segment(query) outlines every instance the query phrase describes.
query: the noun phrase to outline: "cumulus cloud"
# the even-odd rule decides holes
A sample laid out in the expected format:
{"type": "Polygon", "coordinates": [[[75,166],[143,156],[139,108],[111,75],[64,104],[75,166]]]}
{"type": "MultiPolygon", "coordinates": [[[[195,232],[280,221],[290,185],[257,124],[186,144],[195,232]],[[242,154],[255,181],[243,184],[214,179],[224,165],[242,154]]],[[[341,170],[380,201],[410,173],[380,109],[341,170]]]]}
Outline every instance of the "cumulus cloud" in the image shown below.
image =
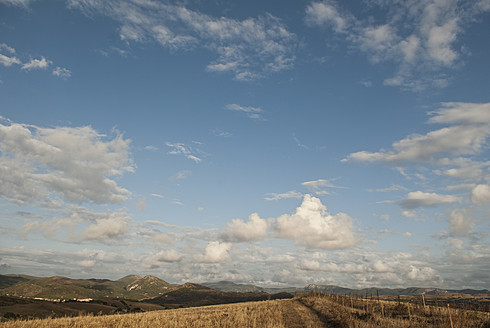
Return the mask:
{"type": "Polygon", "coordinates": [[[417,91],[430,87],[445,87],[448,83],[443,73],[444,69],[456,67],[463,54],[456,46],[458,39],[470,22],[474,22],[477,16],[490,9],[478,2],[466,2],[429,0],[425,1],[377,1],[369,3],[378,7],[383,14],[376,17],[363,20],[356,17],[337,2],[332,0],[312,1],[306,8],[305,22],[311,27],[329,27],[363,53],[374,63],[389,62],[394,62],[398,66],[392,77],[386,78],[383,84],[417,91]]]}
{"type": "Polygon", "coordinates": [[[408,193],[404,199],[400,202],[400,206],[405,209],[412,210],[421,207],[427,207],[434,206],[442,204],[447,204],[457,202],[461,202],[462,198],[458,196],[450,195],[445,195],[433,193],[428,193],[420,191],[417,191],[408,193]]]}
{"type": "Polygon", "coordinates": [[[417,213],[413,211],[402,211],[401,215],[407,218],[415,218],[417,215],[417,213]]]}
{"type": "Polygon", "coordinates": [[[129,154],[129,148],[130,140],[126,140],[119,134],[109,140],[90,127],[73,128],[69,127],[43,128],[31,125],[13,123],[6,125],[0,123],[0,196],[8,201],[19,204],[24,204],[33,202],[50,201],[49,196],[57,195],[68,201],[80,203],[86,201],[98,203],[117,203],[125,201],[131,193],[127,190],[120,187],[110,177],[133,171],[133,167],[129,154]]]}
{"type": "Polygon", "coordinates": [[[45,69],[50,65],[52,64],[52,61],[48,60],[44,57],[41,57],[41,59],[32,59],[28,62],[24,64],[23,64],[21,68],[24,70],[31,71],[29,70],[45,69]]]}
{"type": "Polygon", "coordinates": [[[20,60],[16,57],[14,56],[10,57],[2,54],[0,54],[0,64],[2,64],[4,66],[9,67],[15,64],[21,64],[20,60]]]}
{"type": "Polygon", "coordinates": [[[260,218],[257,213],[254,213],[249,216],[247,223],[239,219],[234,219],[227,224],[224,234],[224,238],[231,241],[236,241],[241,242],[258,240],[262,239],[266,236],[267,232],[268,224],[266,220],[260,218]]]}
{"type": "Polygon", "coordinates": [[[481,205],[489,204],[490,202],[490,186],[487,184],[481,184],[474,187],[471,193],[471,201],[476,204],[481,205]]]}
{"type": "Polygon", "coordinates": [[[173,249],[168,249],[170,250],[164,250],[160,251],[155,254],[148,256],[143,262],[143,266],[147,268],[155,268],[159,267],[164,263],[169,263],[178,262],[182,261],[183,257],[180,253],[173,249]]]}
{"type": "Polygon", "coordinates": [[[96,261],[92,260],[82,260],[75,263],[77,264],[77,265],[85,269],[90,269],[96,266],[96,261]]]}
{"type": "Polygon", "coordinates": [[[346,28],[348,28],[353,18],[350,14],[346,13],[341,13],[336,3],[332,1],[324,1],[322,2],[314,2],[307,6],[306,11],[306,23],[310,26],[331,26],[334,30],[334,31],[339,33],[346,32],[346,28]]]}
{"type": "MultiPolygon", "coordinates": [[[[33,233],[40,233],[50,240],[55,240],[70,243],[83,243],[87,241],[96,241],[106,243],[112,243],[114,240],[124,238],[132,220],[131,216],[123,210],[112,212],[97,212],[81,206],[72,206],[67,209],[56,209],[57,217],[52,218],[44,217],[40,219],[30,221],[22,226],[22,234],[24,238],[33,233]]],[[[92,254],[92,258],[95,258],[97,254],[92,254]]]]}
{"type": "Polygon", "coordinates": [[[244,81],[256,79],[269,74],[291,68],[295,59],[294,50],[296,43],[296,36],[287,30],[286,26],[277,18],[269,14],[254,18],[247,18],[243,20],[238,20],[225,17],[214,17],[188,8],[183,5],[176,5],[159,2],[139,1],[121,1],[117,0],[99,1],[70,0],[68,5],[72,8],[77,8],[88,14],[96,13],[109,16],[120,24],[119,33],[121,39],[130,42],[154,42],[172,51],[192,50],[197,47],[207,48],[218,57],[207,65],[207,70],[213,72],[228,72],[233,74],[235,79],[244,81]]]}
{"type": "Polygon", "coordinates": [[[198,258],[201,262],[206,263],[216,263],[225,262],[230,260],[229,253],[231,249],[232,245],[231,243],[225,242],[212,241],[207,244],[205,249],[205,253],[198,258]]]}
{"type": "Polygon", "coordinates": [[[449,219],[449,231],[452,236],[461,237],[467,236],[472,231],[474,224],[473,219],[468,210],[456,209],[450,212],[449,219]]]}
{"type": "Polygon", "coordinates": [[[106,218],[99,218],[95,220],[95,223],[91,224],[81,232],[81,239],[87,241],[92,241],[107,242],[111,240],[123,237],[126,233],[128,229],[131,219],[126,213],[122,212],[110,213],[106,218]]]}
{"type": "Polygon", "coordinates": [[[409,267],[409,271],[407,272],[406,277],[407,279],[412,281],[416,281],[420,283],[423,282],[427,283],[428,282],[432,282],[435,280],[440,280],[440,278],[436,270],[433,269],[429,267],[421,267],[421,268],[414,265],[410,265],[409,267]]]}
{"type": "Polygon", "coordinates": [[[71,77],[71,73],[72,73],[69,69],[65,68],[62,68],[58,66],[52,72],[53,75],[60,78],[65,79],[71,77]]]}
{"type": "Polygon", "coordinates": [[[357,243],[357,238],[353,231],[353,225],[352,220],[347,214],[341,213],[332,216],[326,210],[326,208],[319,199],[308,194],[305,195],[302,203],[292,215],[284,214],[276,219],[276,223],[274,227],[279,237],[292,239],[295,243],[309,248],[328,249],[342,249],[350,247],[357,243]]]}

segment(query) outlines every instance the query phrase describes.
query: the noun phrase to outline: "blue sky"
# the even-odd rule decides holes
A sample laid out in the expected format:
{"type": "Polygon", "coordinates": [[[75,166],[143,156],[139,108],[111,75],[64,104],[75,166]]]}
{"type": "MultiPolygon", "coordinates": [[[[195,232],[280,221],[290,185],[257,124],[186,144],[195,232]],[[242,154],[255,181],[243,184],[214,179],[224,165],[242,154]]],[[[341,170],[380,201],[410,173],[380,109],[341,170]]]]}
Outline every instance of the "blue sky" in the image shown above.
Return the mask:
{"type": "Polygon", "coordinates": [[[156,275],[172,282],[230,280],[268,286],[334,284],[351,287],[378,286],[428,286],[450,288],[490,288],[489,209],[490,199],[488,145],[490,130],[489,1],[426,0],[422,1],[232,1],[70,0],[66,1],[0,0],[0,273],[22,273],[45,276],[100,277],[115,279],[131,273],[156,275]]]}

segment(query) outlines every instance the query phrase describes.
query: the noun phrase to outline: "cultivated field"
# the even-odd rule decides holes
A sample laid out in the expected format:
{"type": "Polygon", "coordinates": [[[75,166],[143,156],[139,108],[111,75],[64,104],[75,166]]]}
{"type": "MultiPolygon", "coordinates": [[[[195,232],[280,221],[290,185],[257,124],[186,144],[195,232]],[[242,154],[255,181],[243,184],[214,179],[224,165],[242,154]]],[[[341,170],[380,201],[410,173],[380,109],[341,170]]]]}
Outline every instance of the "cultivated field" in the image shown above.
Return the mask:
{"type": "Polygon", "coordinates": [[[273,327],[281,328],[312,327],[344,327],[348,328],[381,327],[395,327],[399,328],[410,327],[464,328],[481,327],[490,328],[490,314],[485,312],[456,309],[445,307],[428,306],[392,301],[366,300],[340,296],[332,296],[321,294],[309,294],[292,299],[242,303],[233,304],[148,312],[131,314],[99,316],[86,316],[70,318],[45,319],[25,321],[11,321],[0,323],[0,327],[25,328],[54,328],[69,327],[80,328],[93,327],[97,328],[108,327],[114,328],[123,327],[200,327],[204,328],[217,327],[273,327]]]}

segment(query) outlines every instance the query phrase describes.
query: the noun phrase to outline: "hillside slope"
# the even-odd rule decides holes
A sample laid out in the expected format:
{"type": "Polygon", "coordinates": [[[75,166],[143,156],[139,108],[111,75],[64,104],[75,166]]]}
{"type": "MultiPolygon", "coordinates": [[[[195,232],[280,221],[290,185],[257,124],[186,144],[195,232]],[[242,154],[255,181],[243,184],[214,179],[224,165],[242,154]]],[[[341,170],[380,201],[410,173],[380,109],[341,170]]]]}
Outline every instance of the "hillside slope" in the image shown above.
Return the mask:
{"type": "Polygon", "coordinates": [[[87,298],[98,299],[113,298],[142,299],[155,297],[163,294],[175,288],[175,286],[159,278],[151,276],[142,277],[133,275],[127,276],[117,281],[113,281],[106,279],[74,279],[58,276],[28,280],[19,280],[18,282],[0,290],[0,295],[18,296],[36,298],[59,299],[87,298]]]}

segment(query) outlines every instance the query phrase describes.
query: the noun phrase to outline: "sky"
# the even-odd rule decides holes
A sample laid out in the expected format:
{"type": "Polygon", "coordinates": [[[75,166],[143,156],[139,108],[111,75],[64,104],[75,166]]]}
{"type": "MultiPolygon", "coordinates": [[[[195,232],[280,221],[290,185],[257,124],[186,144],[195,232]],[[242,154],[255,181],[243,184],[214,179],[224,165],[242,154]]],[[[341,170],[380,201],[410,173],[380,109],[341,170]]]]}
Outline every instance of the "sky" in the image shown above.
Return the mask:
{"type": "Polygon", "coordinates": [[[490,0],[299,0],[242,1],[158,0],[0,0],[0,274],[60,275],[75,278],[120,278],[129,274],[154,275],[173,283],[227,281],[273,287],[331,284],[349,287],[426,287],[490,289],[490,156],[490,0]]]}

